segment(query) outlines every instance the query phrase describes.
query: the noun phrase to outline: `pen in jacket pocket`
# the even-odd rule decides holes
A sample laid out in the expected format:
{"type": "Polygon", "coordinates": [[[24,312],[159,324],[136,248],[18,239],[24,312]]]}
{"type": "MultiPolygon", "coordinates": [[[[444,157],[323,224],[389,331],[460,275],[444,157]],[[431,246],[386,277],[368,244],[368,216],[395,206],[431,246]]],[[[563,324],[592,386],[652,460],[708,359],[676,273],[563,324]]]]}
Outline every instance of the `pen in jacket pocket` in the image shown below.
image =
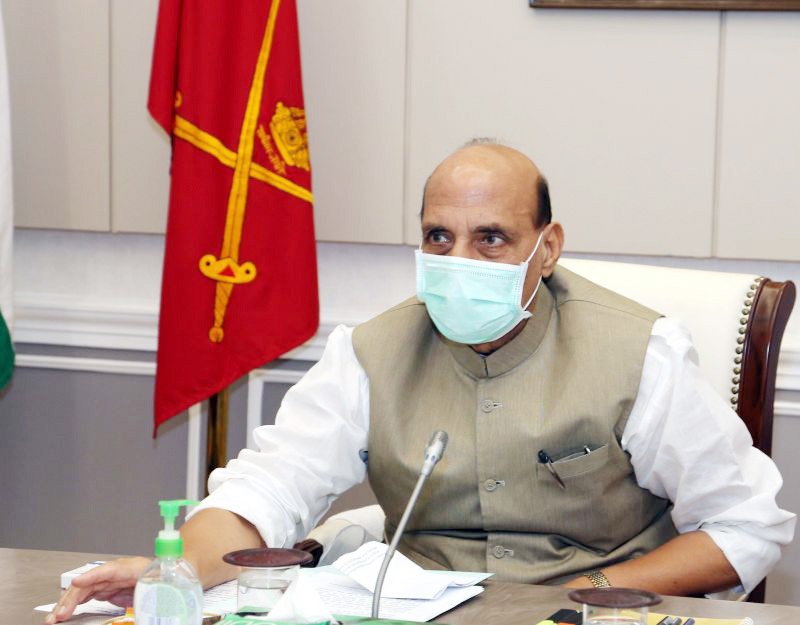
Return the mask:
{"type": "Polygon", "coordinates": [[[565,484],[554,467],[551,459],[547,452],[543,449],[538,452],[538,456],[540,463],[544,464],[550,473],[554,478],[559,486],[562,490],[566,490],[566,486],[565,484]]]}

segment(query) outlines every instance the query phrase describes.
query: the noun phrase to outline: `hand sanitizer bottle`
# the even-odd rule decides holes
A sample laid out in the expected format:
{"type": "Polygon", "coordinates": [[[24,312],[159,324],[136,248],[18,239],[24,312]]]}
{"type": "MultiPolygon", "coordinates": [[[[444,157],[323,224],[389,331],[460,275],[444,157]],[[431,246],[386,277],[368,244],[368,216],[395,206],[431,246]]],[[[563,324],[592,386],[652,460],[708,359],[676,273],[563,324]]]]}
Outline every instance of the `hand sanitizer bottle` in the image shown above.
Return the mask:
{"type": "Polygon", "coordinates": [[[164,520],[164,529],[160,531],[155,541],[155,559],[140,577],[136,584],[134,596],[134,616],[136,625],[201,625],[202,621],[203,591],[198,576],[189,563],[182,559],[183,547],[182,539],[178,531],[173,528],[181,506],[196,505],[200,502],[185,500],[159,501],[160,512],[164,520]]]}

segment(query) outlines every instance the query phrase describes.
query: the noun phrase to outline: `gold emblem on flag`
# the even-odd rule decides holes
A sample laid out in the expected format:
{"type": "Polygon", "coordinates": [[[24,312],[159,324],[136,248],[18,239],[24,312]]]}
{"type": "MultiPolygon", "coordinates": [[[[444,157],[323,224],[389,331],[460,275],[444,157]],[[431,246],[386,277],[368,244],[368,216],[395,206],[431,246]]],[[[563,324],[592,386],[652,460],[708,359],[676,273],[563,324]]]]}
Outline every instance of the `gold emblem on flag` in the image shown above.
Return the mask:
{"type": "Polygon", "coordinates": [[[260,124],[256,133],[263,148],[272,167],[275,172],[282,176],[286,176],[286,164],[282,159],[279,153],[273,146],[273,140],[267,133],[263,124],[260,124]]]}
{"type": "Polygon", "coordinates": [[[283,159],[288,164],[309,171],[309,159],[305,112],[303,108],[295,107],[287,107],[279,100],[270,123],[271,134],[283,159]]]}
{"type": "Polygon", "coordinates": [[[252,281],[256,276],[256,266],[251,262],[246,262],[241,265],[231,258],[222,258],[218,259],[212,254],[206,254],[200,259],[199,264],[200,271],[207,277],[213,280],[234,284],[244,284],[252,281]]]}

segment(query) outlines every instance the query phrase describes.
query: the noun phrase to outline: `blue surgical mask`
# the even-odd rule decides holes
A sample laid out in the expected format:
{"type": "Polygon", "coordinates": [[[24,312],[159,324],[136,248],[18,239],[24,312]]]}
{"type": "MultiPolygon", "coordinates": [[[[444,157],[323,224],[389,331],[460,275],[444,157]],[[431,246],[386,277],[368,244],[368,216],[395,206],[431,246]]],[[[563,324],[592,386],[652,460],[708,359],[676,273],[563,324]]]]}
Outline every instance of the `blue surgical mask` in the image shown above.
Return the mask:
{"type": "Polygon", "coordinates": [[[473,345],[491,342],[505,335],[524,319],[531,317],[531,313],[526,310],[535,296],[541,284],[541,275],[533,293],[525,304],[521,305],[522,292],[530,260],[536,253],[542,240],[542,231],[532,252],[526,260],[517,265],[424,253],[419,249],[415,251],[417,286],[417,297],[426,304],[428,313],[439,332],[452,341],[473,345]]]}

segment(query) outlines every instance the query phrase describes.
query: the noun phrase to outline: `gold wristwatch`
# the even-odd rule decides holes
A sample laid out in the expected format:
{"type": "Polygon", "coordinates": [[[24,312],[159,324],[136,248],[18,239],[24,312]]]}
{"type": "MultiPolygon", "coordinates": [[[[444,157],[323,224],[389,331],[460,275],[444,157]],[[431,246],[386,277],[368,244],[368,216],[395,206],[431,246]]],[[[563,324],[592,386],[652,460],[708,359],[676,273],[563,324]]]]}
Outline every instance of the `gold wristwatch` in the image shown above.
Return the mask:
{"type": "Polygon", "coordinates": [[[589,580],[595,588],[610,588],[611,585],[608,579],[601,570],[595,569],[584,574],[585,577],[589,579],[589,580]]]}

